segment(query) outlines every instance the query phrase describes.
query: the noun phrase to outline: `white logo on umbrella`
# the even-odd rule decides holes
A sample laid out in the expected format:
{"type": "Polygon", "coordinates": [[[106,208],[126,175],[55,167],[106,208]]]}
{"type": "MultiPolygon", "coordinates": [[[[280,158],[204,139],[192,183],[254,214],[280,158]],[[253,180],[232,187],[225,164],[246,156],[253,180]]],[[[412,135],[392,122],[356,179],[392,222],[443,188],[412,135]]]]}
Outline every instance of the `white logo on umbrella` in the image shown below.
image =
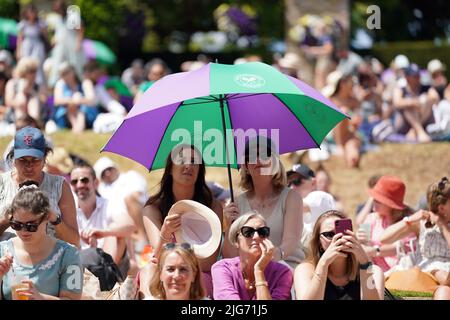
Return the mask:
{"type": "Polygon", "coordinates": [[[260,76],[253,74],[237,74],[234,79],[237,84],[244,87],[251,88],[258,88],[264,86],[266,82],[265,79],[260,76]]]}

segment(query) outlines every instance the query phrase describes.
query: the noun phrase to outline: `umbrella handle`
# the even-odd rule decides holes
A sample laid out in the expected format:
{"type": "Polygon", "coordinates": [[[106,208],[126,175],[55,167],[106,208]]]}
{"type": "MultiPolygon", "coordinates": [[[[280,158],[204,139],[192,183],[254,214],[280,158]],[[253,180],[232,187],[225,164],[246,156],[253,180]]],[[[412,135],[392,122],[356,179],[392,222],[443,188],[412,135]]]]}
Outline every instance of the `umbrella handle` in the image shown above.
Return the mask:
{"type": "Polygon", "coordinates": [[[234,198],[233,187],[232,182],[231,169],[228,150],[228,145],[227,140],[225,120],[224,109],[224,99],[225,99],[224,95],[219,95],[221,113],[223,133],[225,137],[225,149],[227,165],[228,176],[231,199],[231,202],[234,202],[234,198]]]}

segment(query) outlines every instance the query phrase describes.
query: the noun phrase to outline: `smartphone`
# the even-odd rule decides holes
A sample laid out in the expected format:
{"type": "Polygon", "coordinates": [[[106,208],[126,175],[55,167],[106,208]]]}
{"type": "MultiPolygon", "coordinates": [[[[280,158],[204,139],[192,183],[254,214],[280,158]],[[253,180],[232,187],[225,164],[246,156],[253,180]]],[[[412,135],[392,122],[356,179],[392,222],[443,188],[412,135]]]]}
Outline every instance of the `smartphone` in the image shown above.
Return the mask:
{"type": "Polygon", "coordinates": [[[348,230],[353,231],[352,224],[352,220],[350,219],[337,219],[339,220],[335,220],[335,232],[336,234],[340,233],[345,234],[345,230],[348,230]]]}

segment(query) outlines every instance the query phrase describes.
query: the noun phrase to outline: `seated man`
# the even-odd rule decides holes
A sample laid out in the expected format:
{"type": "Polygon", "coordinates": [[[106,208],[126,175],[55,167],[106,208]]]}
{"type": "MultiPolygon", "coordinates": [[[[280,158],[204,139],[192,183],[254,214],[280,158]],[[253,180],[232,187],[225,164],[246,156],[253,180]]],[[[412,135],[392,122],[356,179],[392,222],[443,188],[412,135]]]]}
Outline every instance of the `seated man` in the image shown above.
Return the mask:
{"type": "Polygon", "coordinates": [[[135,226],[132,219],[128,214],[116,210],[106,199],[96,195],[96,188],[99,182],[96,178],[94,169],[85,163],[74,167],[71,173],[71,186],[75,196],[77,211],[77,219],[81,242],[81,249],[94,248],[100,248],[111,256],[121,271],[122,275],[126,275],[129,267],[129,260],[126,254],[126,240],[135,231],[135,226]]]}
{"type": "Polygon", "coordinates": [[[107,157],[102,157],[94,164],[94,168],[97,178],[100,182],[98,187],[98,191],[102,197],[106,198],[116,210],[122,214],[128,214],[133,220],[136,229],[132,236],[134,243],[133,249],[139,254],[148,242],[144,227],[143,220],[142,209],[147,199],[147,183],[144,177],[137,172],[132,170],[121,173],[116,163],[107,157]]]}

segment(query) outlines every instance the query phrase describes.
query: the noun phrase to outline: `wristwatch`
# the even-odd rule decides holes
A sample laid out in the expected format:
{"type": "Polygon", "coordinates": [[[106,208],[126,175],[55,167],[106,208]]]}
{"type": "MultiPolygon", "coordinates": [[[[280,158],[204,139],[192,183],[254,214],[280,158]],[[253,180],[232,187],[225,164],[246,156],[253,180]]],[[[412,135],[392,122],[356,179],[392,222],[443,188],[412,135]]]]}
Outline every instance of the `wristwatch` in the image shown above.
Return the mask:
{"type": "Polygon", "coordinates": [[[363,264],[359,264],[359,269],[362,270],[366,270],[371,266],[374,264],[370,261],[366,262],[368,263],[363,264]]]}
{"type": "Polygon", "coordinates": [[[381,250],[379,245],[376,245],[374,246],[376,253],[377,258],[379,255],[380,257],[381,251],[381,250]]]}
{"type": "Polygon", "coordinates": [[[61,215],[59,214],[55,215],[57,216],[57,218],[54,222],[50,221],[49,222],[53,225],[55,226],[60,224],[62,221],[61,215]]]}

